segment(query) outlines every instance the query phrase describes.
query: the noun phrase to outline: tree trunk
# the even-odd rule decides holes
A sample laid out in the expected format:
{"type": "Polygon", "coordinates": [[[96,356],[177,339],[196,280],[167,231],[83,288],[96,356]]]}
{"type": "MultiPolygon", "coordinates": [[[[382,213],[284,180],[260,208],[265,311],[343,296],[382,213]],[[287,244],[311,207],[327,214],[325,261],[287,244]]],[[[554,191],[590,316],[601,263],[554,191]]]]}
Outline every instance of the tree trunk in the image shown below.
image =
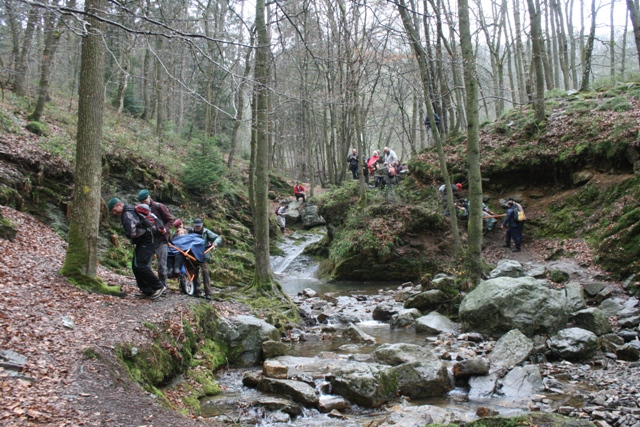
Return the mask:
{"type": "MultiPolygon", "coordinates": [[[[12,0],[4,0],[6,14],[8,23],[11,31],[12,45],[11,57],[11,61],[8,67],[11,70],[15,71],[19,60],[20,48],[19,42],[20,40],[20,27],[17,20],[13,7],[12,0]]],[[[11,80],[11,75],[8,79],[11,80]]]]}
{"type": "Polygon", "coordinates": [[[31,48],[33,37],[39,16],[39,10],[37,6],[32,6],[29,11],[26,29],[25,28],[23,43],[16,69],[15,81],[15,93],[19,96],[25,96],[27,92],[27,76],[29,52],[31,48]]]}
{"type": "Polygon", "coordinates": [[[522,34],[519,8],[520,4],[518,0],[514,0],[514,15],[515,35],[516,57],[516,71],[520,96],[520,102],[523,104],[527,103],[528,99],[528,95],[526,82],[527,66],[524,59],[524,49],[521,34],[522,34]]]}
{"type": "Polygon", "coordinates": [[[90,15],[103,12],[108,0],[86,0],[84,10],[90,14],[86,18],[89,22],[89,33],[83,38],[78,113],[76,164],[74,180],[74,194],[66,257],[61,273],[79,287],[103,293],[117,293],[119,289],[109,287],[96,277],[98,258],[98,235],[101,207],[101,147],[104,101],[104,50],[102,38],[104,24],[90,15]]]}
{"type": "Polygon", "coordinates": [[[625,19],[625,25],[623,35],[622,47],[621,58],[621,80],[625,82],[626,60],[626,48],[627,38],[628,26],[629,18],[625,19]]]}
{"type": "Polygon", "coordinates": [[[631,21],[635,40],[636,44],[638,60],[640,65],[640,7],[637,0],[627,0],[627,5],[629,13],[629,17],[631,21]]]}
{"type": "MultiPolygon", "coordinates": [[[[243,89],[244,83],[248,77],[251,69],[251,64],[250,60],[252,49],[247,49],[245,57],[245,67],[243,77],[239,84],[234,96],[236,97],[237,111],[233,126],[230,151],[227,164],[227,168],[232,168],[236,150],[237,150],[239,129],[242,122],[244,106],[244,91],[243,89]]],[[[253,36],[250,43],[253,47],[253,36]]]]}
{"type": "MultiPolygon", "coordinates": [[[[482,185],[480,165],[479,126],[478,99],[478,93],[475,60],[471,38],[468,2],[467,0],[459,0],[459,17],[460,39],[464,68],[464,77],[466,92],[467,132],[468,176],[469,186],[469,199],[470,205],[468,232],[468,241],[469,249],[466,259],[469,273],[472,279],[477,282],[482,277],[482,185]]],[[[453,218],[455,211],[450,211],[453,218]]]]}
{"type": "Polygon", "coordinates": [[[615,0],[611,0],[610,17],[610,41],[609,46],[610,44],[610,75],[613,84],[615,76],[615,37],[614,14],[614,10],[615,0]]]}
{"type": "MultiPolygon", "coordinates": [[[[408,14],[406,4],[404,0],[400,0],[397,4],[398,10],[418,64],[420,73],[423,92],[428,116],[431,123],[436,123],[429,90],[430,86],[430,80],[426,64],[427,58],[426,54],[415,31],[415,29],[408,14]]],[[[433,126],[432,131],[438,154],[443,177],[447,190],[447,204],[451,213],[450,217],[450,221],[454,242],[454,253],[457,257],[461,252],[461,248],[456,215],[455,211],[450,179],[440,136],[437,127],[433,126]]]]}
{"type": "Polygon", "coordinates": [[[544,100],[544,88],[545,80],[543,66],[544,47],[542,45],[542,38],[540,20],[540,11],[539,6],[537,10],[533,0],[527,0],[531,23],[532,51],[534,71],[535,73],[535,85],[536,91],[533,97],[533,103],[535,114],[535,118],[538,123],[543,122],[546,118],[544,100]]]}
{"type": "Polygon", "coordinates": [[[590,31],[589,35],[585,49],[585,56],[583,64],[584,68],[583,69],[582,83],[581,84],[580,91],[585,91],[589,90],[591,70],[592,55],[595,37],[596,25],[596,13],[597,15],[595,0],[592,0],[591,7],[592,15],[590,31]]]}
{"type": "Polygon", "coordinates": [[[42,56],[41,69],[41,73],[38,92],[38,96],[34,112],[29,116],[29,120],[40,121],[48,97],[49,79],[55,54],[58,47],[60,38],[62,34],[62,17],[58,18],[57,24],[54,25],[55,19],[53,12],[47,12],[44,20],[45,24],[45,42],[42,56]]]}

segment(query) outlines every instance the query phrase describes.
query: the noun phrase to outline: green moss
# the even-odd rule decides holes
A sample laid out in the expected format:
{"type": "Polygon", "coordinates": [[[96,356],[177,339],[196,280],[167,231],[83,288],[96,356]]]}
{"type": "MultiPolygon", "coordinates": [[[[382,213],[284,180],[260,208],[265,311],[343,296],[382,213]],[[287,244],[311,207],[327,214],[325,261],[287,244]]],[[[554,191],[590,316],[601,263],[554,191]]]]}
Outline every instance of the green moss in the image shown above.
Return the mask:
{"type": "Polygon", "coordinates": [[[49,129],[47,125],[41,122],[35,121],[31,121],[26,125],[26,129],[32,133],[39,136],[47,136],[49,133],[49,129]]]}
{"type": "Polygon", "coordinates": [[[100,263],[104,266],[109,268],[122,275],[131,275],[132,273],[131,269],[132,251],[133,248],[128,243],[124,243],[118,246],[110,246],[108,250],[103,253],[100,259],[100,263]]]}
{"type": "Polygon", "coordinates": [[[127,295],[122,291],[119,286],[110,286],[100,278],[88,276],[83,273],[89,256],[84,239],[80,235],[78,230],[73,222],[70,227],[68,245],[65,261],[60,273],[67,278],[70,283],[80,288],[93,292],[110,295],[121,296],[127,295]]]}
{"type": "Polygon", "coordinates": [[[96,352],[94,348],[90,347],[87,347],[83,352],[83,357],[86,359],[99,359],[101,358],[100,355],[96,352]]]}
{"type": "Polygon", "coordinates": [[[608,111],[621,112],[628,111],[632,109],[632,104],[628,101],[626,97],[616,97],[607,100],[602,103],[597,109],[599,111],[608,111]]]}
{"type": "Polygon", "coordinates": [[[555,283],[563,283],[569,280],[569,274],[563,271],[557,270],[555,269],[550,271],[550,276],[551,280],[555,283]]]}
{"type": "Polygon", "coordinates": [[[398,380],[396,371],[392,371],[388,374],[382,372],[378,378],[381,389],[383,395],[395,394],[398,388],[398,380]]]}

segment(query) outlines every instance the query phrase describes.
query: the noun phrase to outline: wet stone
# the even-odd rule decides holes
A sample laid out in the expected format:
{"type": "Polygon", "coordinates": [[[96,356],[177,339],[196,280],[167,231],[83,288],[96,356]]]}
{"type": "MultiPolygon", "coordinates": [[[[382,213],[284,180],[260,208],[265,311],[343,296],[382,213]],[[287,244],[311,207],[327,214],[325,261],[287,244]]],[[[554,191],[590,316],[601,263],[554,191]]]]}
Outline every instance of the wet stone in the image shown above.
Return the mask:
{"type": "Polygon", "coordinates": [[[288,344],[278,341],[269,340],[262,343],[262,347],[264,355],[266,359],[282,356],[288,354],[290,347],[288,344]]]}
{"type": "Polygon", "coordinates": [[[274,360],[268,360],[263,363],[263,375],[268,378],[285,379],[288,377],[288,367],[279,362],[274,360]]]}
{"type": "Polygon", "coordinates": [[[288,399],[280,398],[269,396],[261,396],[256,400],[255,405],[263,407],[270,411],[281,411],[293,415],[298,415],[302,414],[302,410],[300,406],[292,401],[288,399]]]}
{"type": "Polygon", "coordinates": [[[342,411],[348,408],[349,406],[348,402],[343,398],[339,396],[321,395],[319,400],[318,407],[319,411],[323,413],[328,413],[334,411],[342,411]]]}
{"type": "Polygon", "coordinates": [[[587,296],[591,297],[595,297],[605,286],[605,284],[601,282],[590,282],[592,283],[587,283],[583,285],[584,290],[587,296]]]}

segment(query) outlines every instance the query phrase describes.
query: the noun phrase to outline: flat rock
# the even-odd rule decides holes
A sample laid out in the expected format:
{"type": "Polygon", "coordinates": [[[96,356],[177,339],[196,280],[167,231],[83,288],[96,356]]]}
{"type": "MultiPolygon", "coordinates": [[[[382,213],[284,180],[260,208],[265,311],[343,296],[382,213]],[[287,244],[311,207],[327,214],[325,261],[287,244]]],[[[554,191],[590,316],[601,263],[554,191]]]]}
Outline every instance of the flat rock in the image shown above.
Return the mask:
{"type": "Polygon", "coordinates": [[[415,323],[416,332],[424,332],[430,334],[437,335],[441,333],[455,333],[458,329],[457,325],[445,316],[439,313],[434,311],[425,316],[418,318],[415,323]]]}
{"type": "Polygon", "coordinates": [[[266,378],[262,378],[258,384],[257,388],[259,391],[285,395],[291,398],[296,402],[308,407],[317,407],[319,400],[318,392],[312,386],[300,381],[278,379],[266,378]]]}
{"type": "Polygon", "coordinates": [[[501,337],[496,343],[492,351],[489,355],[489,360],[491,364],[491,372],[505,371],[514,366],[518,365],[528,358],[534,347],[534,342],[517,329],[513,329],[501,337]]]}
{"type": "Polygon", "coordinates": [[[378,363],[394,366],[405,363],[428,360],[435,360],[435,357],[431,351],[425,347],[413,344],[403,343],[396,343],[394,344],[384,344],[377,348],[373,353],[374,360],[378,363]]]}
{"type": "Polygon", "coordinates": [[[535,394],[544,388],[540,372],[537,366],[532,365],[528,365],[523,367],[516,367],[509,372],[503,379],[500,391],[506,398],[515,399],[513,398],[521,399],[528,398],[532,395],[535,394]]]}
{"type": "Polygon", "coordinates": [[[516,278],[525,276],[524,268],[518,261],[512,260],[502,260],[497,264],[496,268],[489,273],[489,278],[491,279],[501,277],[509,277],[516,278]]]}

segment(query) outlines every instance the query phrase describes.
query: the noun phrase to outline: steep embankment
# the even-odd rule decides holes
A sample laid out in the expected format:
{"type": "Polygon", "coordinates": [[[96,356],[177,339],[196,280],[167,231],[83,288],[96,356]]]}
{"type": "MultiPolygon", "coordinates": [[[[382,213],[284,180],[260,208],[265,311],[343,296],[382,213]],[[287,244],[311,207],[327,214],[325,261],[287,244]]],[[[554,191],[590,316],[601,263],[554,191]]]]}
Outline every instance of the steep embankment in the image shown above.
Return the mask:
{"type": "MultiPolygon", "coordinates": [[[[584,238],[594,250],[594,260],[620,278],[640,272],[640,223],[640,84],[622,84],[613,88],[591,93],[566,95],[566,93],[547,99],[548,121],[536,125],[530,109],[511,110],[496,122],[484,124],[481,131],[483,187],[489,205],[499,211],[498,199],[513,196],[522,201],[528,212],[527,232],[535,238],[565,239],[570,238],[584,238]]],[[[435,153],[427,150],[412,159],[410,166],[416,180],[426,185],[441,178],[435,153]]],[[[446,149],[450,172],[456,180],[465,181],[465,147],[463,138],[450,135],[451,144],[446,149]]],[[[570,253],[555,253],[567,256],[575,255],[570,253]]]]}

